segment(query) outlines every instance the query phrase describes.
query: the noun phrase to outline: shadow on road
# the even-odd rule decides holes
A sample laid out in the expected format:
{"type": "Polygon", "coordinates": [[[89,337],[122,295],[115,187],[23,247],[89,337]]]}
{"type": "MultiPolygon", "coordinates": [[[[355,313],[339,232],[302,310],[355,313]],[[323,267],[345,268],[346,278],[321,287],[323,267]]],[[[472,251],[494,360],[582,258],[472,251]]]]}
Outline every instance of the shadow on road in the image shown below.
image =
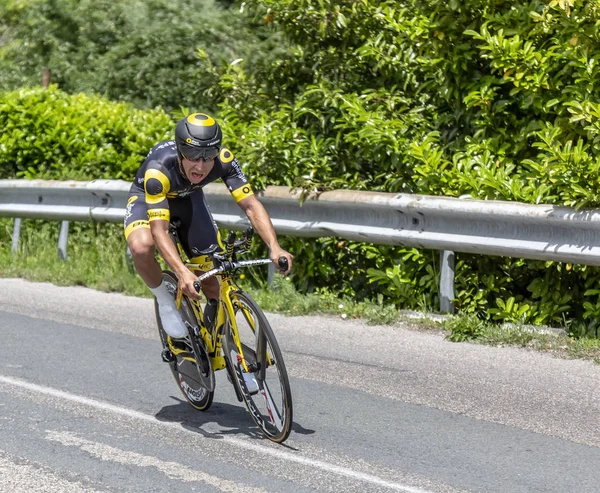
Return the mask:
{"type": "MultiPolygon", "coordinates": [[[[251,416],[244,407],[224,403],[214,402],[207,411],[199,411],[190,406],[186,401],[177,397],[170,396],[177,404],[165,406],[154,416],[160,421],[179,423],[186,429],[200,434],[208,438],[218,439],[228,435],[244,434],[250,437],[267,440],[252,420],[251,416]],[[203,430],[202,426],[207,423],[216,423],[219,429],[215,432],[203,430]]],[[[293,433],[307,435],[314,434],[315,430],[304,428],[295,421],[292,426],[293,433]]]]}

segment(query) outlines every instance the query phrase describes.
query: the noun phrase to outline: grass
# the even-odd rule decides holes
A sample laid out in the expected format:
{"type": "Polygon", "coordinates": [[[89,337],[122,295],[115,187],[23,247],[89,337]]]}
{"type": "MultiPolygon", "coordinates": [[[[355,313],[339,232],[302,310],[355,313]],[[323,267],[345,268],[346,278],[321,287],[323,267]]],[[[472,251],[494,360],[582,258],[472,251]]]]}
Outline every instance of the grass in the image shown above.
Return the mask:
{"type": "MultiPolygon", "coordinates": [[[[128,262],[125,254],[126,248],[120,225],[72,223],[70,231],[67,260],[60,260],[57,250],[59,222],[23,221],[19,250],[15,256],[10,252],[13,220],[0,219],[0,277],[14,277],[64,286],[80,285],[107,292],[118,292],[133,296],[150,297],[149,291],[128,262]]],[[[335,293],[324,291],[306,295],[298,292],[289,278],[276,276],[272,287],[256,288],[247,280],[240,281],[243,288],[250,292],[264,310],[278,312],[288,315],[324,314],[346,319],[361,319],[370,324],[407,324],[415,329],[443,331],[448,339],[455,342],[467,342],[497,346],[516,346],[550,353],[558,357],[587,359],[600,363],[600,338],[573,338],[566,335],[547,334],[517,326],[502,326],[481,320],[473,315],[465,314],[445,317],[443,321],[435,321],[423,314],[421,318],[410,317],[395,307],[381,303],[361,302],[341,298],[335,293]]]]}
{"type": "Polygon", "coordinates": [[[509,325],[501,325],[483,321],[470,314],[462,314],[446,318],[442,325],[448,332],[447,339],[455,341],[463,341],[500,347],[504,346],[521,347],[550,353],[557,357],[572,359],[585,359],[600,363],[600,339],[587,337],[574,338],[567,334],[558,332],[554,333],[534,329],[529,326],[509,325]]]}
{"type": "Polygon", "coordinates": [[[18,277],[40,282],[50,282],[57,285],[65,286],[80,285],[104,291],[117,292],[134,296],[151,296],[140,278],[134,274],[126,260],[124,239],[116,234],[117,230],[116,225],[90,225],[86,228],[72,225],[69,239],[66,262],[58,258],[58,223],[49,223],[38,221],[27,221],[22,231],[18,253],[12,256],[10,249],[11,244],[7,235],[8,225],[4,218],[0,223],[0,277],[18,277]]]}

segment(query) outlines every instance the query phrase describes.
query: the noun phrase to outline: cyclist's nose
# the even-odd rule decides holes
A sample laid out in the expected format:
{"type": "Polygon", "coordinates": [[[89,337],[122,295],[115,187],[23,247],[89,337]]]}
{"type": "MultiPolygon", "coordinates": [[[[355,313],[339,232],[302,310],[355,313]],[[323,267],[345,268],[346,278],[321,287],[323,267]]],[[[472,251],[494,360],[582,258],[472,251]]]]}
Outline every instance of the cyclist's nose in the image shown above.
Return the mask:
{"type": "Polygon", "coordinates": [[[195,162],[195,167],[198,168],[203,168],[210,164],[210,160],[202,157],[195,162]]]}

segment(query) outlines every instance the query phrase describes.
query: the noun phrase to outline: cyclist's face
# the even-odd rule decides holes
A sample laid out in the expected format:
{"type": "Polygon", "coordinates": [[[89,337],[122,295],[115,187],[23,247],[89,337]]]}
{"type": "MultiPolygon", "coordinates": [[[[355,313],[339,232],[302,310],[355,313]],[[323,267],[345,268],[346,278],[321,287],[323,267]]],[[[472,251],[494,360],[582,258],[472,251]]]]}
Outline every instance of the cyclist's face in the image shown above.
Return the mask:
{"type": "Polygon", "coordinates": [[[203,180],[209,173],[214,167],[215,159],[213,158],[205,160],[201,158],[195,161],[189,160],[185,158],[182,158],[182,162],[185,173],[187,178],[193,184],[197,184],[203,180]]]}

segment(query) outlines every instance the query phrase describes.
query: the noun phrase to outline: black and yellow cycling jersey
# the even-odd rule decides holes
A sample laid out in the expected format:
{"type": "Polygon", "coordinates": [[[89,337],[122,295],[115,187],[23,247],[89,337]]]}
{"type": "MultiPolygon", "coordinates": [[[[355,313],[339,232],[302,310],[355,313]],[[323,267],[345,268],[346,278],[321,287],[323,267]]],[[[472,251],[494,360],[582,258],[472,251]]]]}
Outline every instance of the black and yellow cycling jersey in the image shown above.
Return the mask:
{"type": "Polygon", "coordinates": [[[221,148],[219,155],[215,160],[213,169],[199,184],[193,184],[180,172],[175,140],[161,142],[152,148],[137,173],[131,188],[125,214],[124,225],[126,238],[138,228],[150,228],[150,221],[178,219],[181,223],[179,233],[183,248],[190,258],[196,257],[197,251],[205,249],[218,242],[218,230],[206,202],[202,188],[207,184],[219,179],[223,180],[236,202],[253,195],[253,191],[232,152],[225,148],[221,148]]]}

